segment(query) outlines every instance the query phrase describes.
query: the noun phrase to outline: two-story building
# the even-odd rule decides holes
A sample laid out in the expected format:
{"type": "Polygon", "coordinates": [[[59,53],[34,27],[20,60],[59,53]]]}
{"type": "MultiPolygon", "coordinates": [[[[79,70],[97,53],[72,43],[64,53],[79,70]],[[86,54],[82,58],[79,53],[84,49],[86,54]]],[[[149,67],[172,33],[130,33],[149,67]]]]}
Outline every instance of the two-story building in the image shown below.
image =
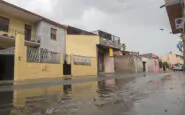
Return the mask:
{"type": "Polygon", "coordinates": [[[115,71],[115,62],[114,53],[115,51],[119,51],[121,48],[120,38],[109,33],[99,30],[94,32],[92,33],[94,33],[98,35],[99,35],[99,39],[100,43],[97,46],[98,63],[98,72],[101,73],[101,72],[106,73],[114,73],[115,71]]]}
{"type": "Polygon", "coordinates": [[[65,26],[46,18],[16,6],[2,0],[0,2],[0,65],[1,63],[0,70],[0,80],[20,80],[29,79],[46,78],[63,77],[63,55],[65,52],[65,38],[66,30],[65,26]]]}

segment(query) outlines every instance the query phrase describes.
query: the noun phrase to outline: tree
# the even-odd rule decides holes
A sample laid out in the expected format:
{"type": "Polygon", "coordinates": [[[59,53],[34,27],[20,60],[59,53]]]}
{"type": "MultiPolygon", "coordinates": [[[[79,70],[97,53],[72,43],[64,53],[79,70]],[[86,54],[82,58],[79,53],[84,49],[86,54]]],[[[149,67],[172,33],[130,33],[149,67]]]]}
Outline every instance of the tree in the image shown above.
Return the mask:
{"type": "Polygon", "coordinates": [[[164,67],[163,66],[163,63],[161,59],[160,58],[159,63],[160,68],[164,67]]]}
{"type": "Polygon", "coordinates": [[[168,62],[164,62],[163,65],[164,66],[169,69],[169,67],[170,67],[168,62]]]}
{"type": "Polygon", "coordinates": [[[122,43],[122,51],[126,51],[126,44],[124,43],[122,43]]]}

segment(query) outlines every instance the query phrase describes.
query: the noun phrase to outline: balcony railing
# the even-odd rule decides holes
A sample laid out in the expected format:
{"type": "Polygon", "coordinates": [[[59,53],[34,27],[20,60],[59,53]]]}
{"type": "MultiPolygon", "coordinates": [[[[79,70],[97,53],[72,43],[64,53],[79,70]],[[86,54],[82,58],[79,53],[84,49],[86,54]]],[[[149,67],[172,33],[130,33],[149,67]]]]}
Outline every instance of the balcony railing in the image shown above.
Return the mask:
{"type": "Polygon", "coordinates": [[[101,37],[100,40],[100,44],[105,46],[114,48],[118,49],[122,49],[121,48],[120,40],[118,39],[109,40],[105,38],[101,37]]]}
{"type": "MultiPolygon", "coordinates": [[[[17,34],[24,35],[25,35],[24,32],[25,31],[22,31],[10,28],[8,32],[0,32],[0,38],[5,41],[10,42],[14,45],[16,37],[17,34]]],[[[25,44],[30,47],[36,47],[40,46],[41,38],[40,36],[36,36],[33,34],[31,34],[31,37],[34,39],[29,40],[25,40],[25,44]]]]}

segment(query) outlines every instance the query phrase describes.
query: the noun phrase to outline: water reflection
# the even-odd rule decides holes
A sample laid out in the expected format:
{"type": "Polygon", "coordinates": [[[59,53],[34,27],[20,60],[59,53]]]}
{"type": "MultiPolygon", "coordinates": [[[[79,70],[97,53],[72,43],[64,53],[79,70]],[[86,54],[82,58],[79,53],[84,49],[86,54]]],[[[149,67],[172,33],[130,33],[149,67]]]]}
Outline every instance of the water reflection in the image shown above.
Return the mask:
{"type": "Polygon", "coordinates": [[[0,95],[1,96],[0,107],[0,115],[44,115],[48,114],[55,115],[80,115],[84,114],[88,115],[93,114],[105,114],[104,107],[105,107],[109,104],[113,104],[114,105],[123,101],[123,97],[121,95],[124,93],[119,90],[126,84],[125,80],[121,80],[114,79],[110,80],[109,80],[97,82],[91,82],[61,86],[46,87],[33,89],[20,90],[16,90],[12,92],[5,92],[0,95]]]}

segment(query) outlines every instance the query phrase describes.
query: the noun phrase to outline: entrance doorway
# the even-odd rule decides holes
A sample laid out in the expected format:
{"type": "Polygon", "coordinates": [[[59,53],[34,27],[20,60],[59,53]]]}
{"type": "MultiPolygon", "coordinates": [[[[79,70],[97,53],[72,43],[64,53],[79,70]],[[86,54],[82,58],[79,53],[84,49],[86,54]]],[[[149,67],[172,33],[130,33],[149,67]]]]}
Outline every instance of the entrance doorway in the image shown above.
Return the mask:
{"type": "Polygon", "coordinates": [[[99,72],[104,72],[104,54],[103,53],[99,53],[98,56],[98,64],[99,68],[98,66],[99,72]]]}
{"type": "Polygon", "coordinates": [[[31,37],[32,29],[30,25],[25,24],[25,40],[30,41],[31,41],[31,37]]]}
{"type": "Polygon", "coordinates": [[[0,66],[1,64],[0,69],[0,81],[7,80],[14,80],[14,55],[0,55],[0,66]]]}
{"type": "Polygon", "coordinates": [[[146,62],[143,62],[143,72],[146,72],[146,62]]]}

